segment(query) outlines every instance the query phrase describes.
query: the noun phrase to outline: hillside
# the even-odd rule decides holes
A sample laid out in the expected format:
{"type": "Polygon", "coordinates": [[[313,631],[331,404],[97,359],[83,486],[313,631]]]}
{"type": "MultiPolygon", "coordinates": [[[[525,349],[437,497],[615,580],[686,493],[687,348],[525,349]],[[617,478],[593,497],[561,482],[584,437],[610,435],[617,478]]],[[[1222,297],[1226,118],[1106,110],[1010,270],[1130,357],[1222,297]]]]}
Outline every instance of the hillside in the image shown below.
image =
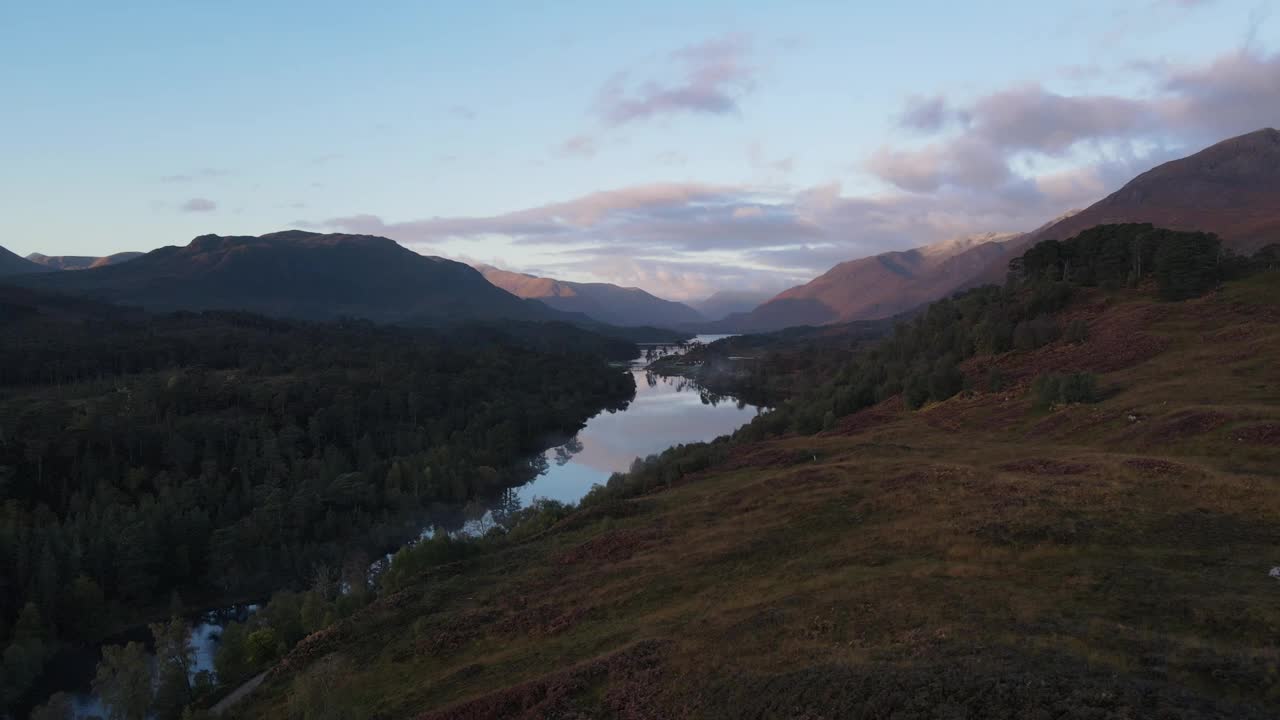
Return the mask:
{"type": "Polygon", "coordinates": [[[841,263],[809,283],[785,291],[748,313],[726,317],[720,324],[726,332],[760,332],[800,325],[816,325],[891,317],[947,295],[965,286],[973,277],[992,264],[1010,259],[1021,246],[1016,243],[1018,235],[1007,233],[989,233],[954,239],[906,251],[891,252],[841,263]]]}
{"type": "Polygon", "coordinates": [[[47,268],[23,258],[5,248],[0,247],[0,276],[46,272],[47,268]]]}
{"type": "Polygon", "coordinates": [[[336,711],[418,718],[545,717],[713,718],[855,717],[1264,718],[1279,712],[1273,638],[1280,621],[1272,577],[1280,501],[1272,480],[1280,458],[1280,276],[1271,271],[1196,300],[1165,304],[1142,290],[1083,290],[1057,315],[1060,323],[1084,323],[1088,338],[972,358],[961,367],[973,390],[911,412],[895,396],[812,435],[740,433],[734,441],[673,451],[584,500],[584,508],[535,533],[519,532],[474,556],[433,545],[443,563],[399,580],[395,590],[353,617],[306,639],[275,669],[244,711],[245,717],[280,717],[301,697],[319,698],[336,711]],[[1043,372],[1097,372],[1101,402],[1039,409],[1029,388],[1043,372]],[[1008,380],[1002,390],[985,390],[993,366],[1008,380]]]}
{"type": "Polygon", "coordinates": [[[746,291],[722,290],[696,302],[691,302],[690,305],[710,321],[719,321],[730,315],[749,312],[773,297],[774,293],[746,291]]]}
{"type": "Polygon", "coordinates": [[[117,264],[141,257],[145,253],[135,252],[122,252],[99,257],[91,256],[49,256],[38,253],[29,254],[26,259],[32,262],[57,270],[80,270],[117,264]]]}
{"type": "Polygon", "coordinates": [[[548,306],[566,312],[584,314],[599,321],[620,326],[636,326],[645,325],[673,327],[701,322],[703,318],[697,311],[684,304],[662,299],[638,288],[627,288],[605,283],[582,283],[563,281],[508,271],[486,265],[475,266],[490,283],[521,298],[538,300],[548,306]]]}
{"type": "Polygon", "coordinates": [[[1219,235],[1229,247],[1239,252],[1248,253],[1280,240],[1280,131],[1268,128],[1220,142],[1193,155],[1163,164],[1136,177],[1119,190],[1081,212],[1039,231],[1037,239],[1064,239],[1096,225],[1112,223],[1149,223],[1175,230],[1201,230],[1219,235]]]}
{"type": "Polygon", "coordinates": [[[421,256],[386,238],[365,235],[321,234],[294,230],[259,236],[201,236],[182,247],[163,247],[128,262],[72,272],[48,273],[11,280],[28,286],[76,294],[157,311],[215,309],[237,309],[281,317],[324,319],[351,316],[386,322],[435,323],[482,319],[571,319],[536,302],[522,300],[492,285],[470,266],[441,258],[421,256]]]}

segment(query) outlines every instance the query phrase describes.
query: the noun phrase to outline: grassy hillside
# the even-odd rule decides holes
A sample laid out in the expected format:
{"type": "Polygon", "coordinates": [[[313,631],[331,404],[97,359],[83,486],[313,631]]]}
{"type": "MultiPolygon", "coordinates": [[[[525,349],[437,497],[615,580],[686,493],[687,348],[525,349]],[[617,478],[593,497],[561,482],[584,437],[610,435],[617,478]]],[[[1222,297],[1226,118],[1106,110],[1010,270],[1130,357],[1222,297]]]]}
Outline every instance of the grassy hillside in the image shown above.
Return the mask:
{"type": "Polygon", "coordinates": [[[1007,379],[998,393],[974,389],[911,412],[895,397],[846,417],[814,436],[791,435],[674,452],[640,472],[661,480],[653,491],[628,497],[598,495],[547,529],[518,527],[505,541],[488,541],[481,553],[418,574],[352,617],[301,642],[239,713],[253,717],[504,718],[564,717],[697,718],[984,718],[1275,717],[1280,711],[1280,580],[1269,577],[1280,535],[1280,272],[1233,283],[1210,296],[1178,303],[1159,302],[1150,292],[1081,290],[1062,312],[1064,323],[1082,320],[1089,330],[1035,349],[969,357],[959,365],[971,387],[982,388],[993,366],[1007,379]],[[1097,372],[1100,403],[1038,409],[1029,387],[1043,372],[1097,372]]]}

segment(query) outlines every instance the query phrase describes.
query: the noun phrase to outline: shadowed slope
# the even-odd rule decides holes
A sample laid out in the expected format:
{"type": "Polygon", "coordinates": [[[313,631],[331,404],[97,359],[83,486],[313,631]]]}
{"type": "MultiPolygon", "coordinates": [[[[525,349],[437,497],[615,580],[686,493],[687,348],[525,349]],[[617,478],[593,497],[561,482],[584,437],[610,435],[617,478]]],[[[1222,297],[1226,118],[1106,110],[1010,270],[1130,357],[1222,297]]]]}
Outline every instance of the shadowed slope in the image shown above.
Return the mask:
{"type": "Polygon", "coordinates": [[[476,319],[548,319],[565,317],[539,304],[524,301],[492,285],[470,266],[441,258],[421,256],[384,237],[287,231],[257,237],[204,235],[184,247],[163,247],[126,263],[71,272],[53,273],[19,279],[20,283],[163,311],[186,309],[241,309],[270,315],[317,319],[351,316],[386,322],[446,322],[476,319]]]}
{"type": "Polygon", "coordinates": [[[700,322],[703,318],[697,311],[684,304],[662,299],[638,288],[627,288],[605,283],[581,283],[557,280],[503,270],[487,265],[481,265],[476,268],[493,284],[521,298],[538,300],[550,307],[567,312],[581,313],[602,322],[623,326],[651,325],[672,327],[700,322]]]}

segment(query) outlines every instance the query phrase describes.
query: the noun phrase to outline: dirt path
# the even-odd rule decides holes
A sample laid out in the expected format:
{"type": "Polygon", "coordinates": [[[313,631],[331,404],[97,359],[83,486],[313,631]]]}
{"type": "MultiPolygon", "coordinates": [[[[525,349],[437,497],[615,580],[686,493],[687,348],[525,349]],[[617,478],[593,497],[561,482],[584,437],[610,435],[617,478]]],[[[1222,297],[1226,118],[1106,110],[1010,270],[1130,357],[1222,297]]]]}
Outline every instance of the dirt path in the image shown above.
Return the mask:
{"type": "Polygon", "coordinates": [[[255,676],[243,684],[217,703],[211,709],[211,714],[215,716],[219,716],[243,699],[257,688],[264,680],[266,676],[266,671],[255,676]]]}

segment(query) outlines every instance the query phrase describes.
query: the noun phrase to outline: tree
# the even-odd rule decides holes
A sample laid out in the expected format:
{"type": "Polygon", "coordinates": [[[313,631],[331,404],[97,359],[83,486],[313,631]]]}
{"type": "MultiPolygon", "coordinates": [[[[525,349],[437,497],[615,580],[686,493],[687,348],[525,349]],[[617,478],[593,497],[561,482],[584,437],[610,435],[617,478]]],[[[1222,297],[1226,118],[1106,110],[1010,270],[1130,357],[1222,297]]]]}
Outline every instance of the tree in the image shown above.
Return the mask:
{"type": "Polygon", "coordinates": [[[1077,318],[1068,324],[1065,334],[1065,339],[1068,343],[1077,344],[1082,344],[1087,341],[1089,334],[1089,327],[1087,322],[1083,319],[1077,318]]]}
{"type": "Polygon", "coordinates": [[[155,670],[156,682],[155,706],[157,715],[162,718],[175,718],[179,716],[183,707],[190,702],[192,695],[191,679],[195,664],[195,649],[190,640],[190,632],[185,621],[176,615],[167,622],[150,624],[150,630],[154,639],[156,664],[155,670]]]}
{"type": "Polygon", "coordinates": [[[108,646],[103,648],[103,657],[97,668],[93,688],[108,709],[110,720],[145,720],[152,701],[152,677],[146,650],[140,643],[131,642],[124,646],[108,646]]]}
{"type": "Polygon", "coordinates": [[[255,667],[260,667],[275,659],[279,652],[277,634],[272,628],[262,628],[249,633],[245,643],[248,662],[255,667]]]}
{"type": "Polygon", "coordinates": [[[233,683],[250,675],[253,667],[250,661],[247,643],[248,629],[243,623],[230,622],[223,629],[214,659],[214,665],[218,680],[225,684],[233,683]]]}
{"type": "Polygon", "coordinates": [[[72,720],[74,708],[70,697],[67,693],[59,692],[51,696],[47,702],[33,709],[29,715],[30,720],[72,720]]]}
{"type": "Polygon", "coordinates": [[[1219,280],[1218,261],[1222,245],[1216,236],[1203,233],[1169,233],[1161,241],[1155,255],[1155,275],[1160,296],[1167,300],[1180,300],[1198,296],[1214,287],[1219,280]]]}

